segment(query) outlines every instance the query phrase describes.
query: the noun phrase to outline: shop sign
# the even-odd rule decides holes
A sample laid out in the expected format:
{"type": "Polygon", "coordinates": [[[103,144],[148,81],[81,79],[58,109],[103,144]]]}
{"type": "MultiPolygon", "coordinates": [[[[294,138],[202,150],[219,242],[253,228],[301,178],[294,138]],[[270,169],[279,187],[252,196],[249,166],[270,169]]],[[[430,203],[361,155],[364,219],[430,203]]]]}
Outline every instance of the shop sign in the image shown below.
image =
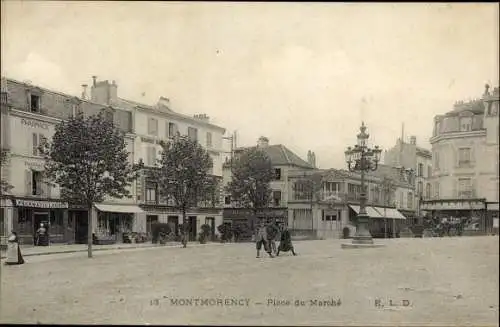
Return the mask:
{"type": "Polygon", "coordinates": [[[34,128],[40,128],[48,130],[49,128],[47,123],[40,122],[32,120],[22,118],[21,120],[21,124],[24,125],[34,128]]]}
{"type": "Polygon", "coordinates": [[[19,207],[30,207],[35,208],[52,209],[56,209],[61,208],[65,209],[69,208],[69,206],[67,202],[61,202],[45,201],[27,200],[15,199],[15,205],[19,207]]]}
{"type": "Polygon", "coordinates": [[[141,141],[147,143],[155,144],[155,140],[151,138],[141,137],[141,141]]]}

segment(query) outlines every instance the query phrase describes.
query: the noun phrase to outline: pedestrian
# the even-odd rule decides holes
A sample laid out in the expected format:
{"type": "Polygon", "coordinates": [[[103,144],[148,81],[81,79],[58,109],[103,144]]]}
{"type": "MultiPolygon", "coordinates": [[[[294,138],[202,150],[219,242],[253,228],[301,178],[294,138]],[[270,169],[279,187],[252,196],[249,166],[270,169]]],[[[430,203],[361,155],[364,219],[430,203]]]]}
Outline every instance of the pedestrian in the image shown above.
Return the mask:
{"type": "Polygon", "coordinates": [[[21,251],[19,245],[19,240],[16,232],[15,231],[11,231],[11,233],[8,238],[7,258],[5,264],[10,265],[17,265],[24,264],[25,262],[22,256],[21,251]]]}
{"type": "Polygon", "coordinates": [[[42,224],[41,222],[40,227],[36,232],[36,244],[34,245],[41,246],[47,246],[48,244],[48,238],[47,231],[43,223],[42,224]]]}
{"type": "Polygon", "coordinates": [[[298,255],[295,253],[291,238],[291,235],[286,225],[284,225],[282,230],[281,233],[281,237],[279,246],[276,255],[278,257],[280,252],[286,252],[291,251],[294,256],[298,255]]]}
{"type": "Polygon", "coordinates": [[[269,224],[266,228],[267,235],[268,239],[267,238],[268,242],[271,252],[275,254],[277,253],[276,245],[276,241],[279,231],[279,227],[278,227],[276,222],[274,221],[269,224]]]}
{"type": "Polygon", "coordinates": [[[265,250],[272,259],[273,255],[269,246],[268,242],[268,238],[266,229],[266,225],[264,223],[261,219],[259,228],[257,233],[256,240],[257,258],[261,257],[260,256],[260,251],[262,247],[263,245],[265,250]]]}

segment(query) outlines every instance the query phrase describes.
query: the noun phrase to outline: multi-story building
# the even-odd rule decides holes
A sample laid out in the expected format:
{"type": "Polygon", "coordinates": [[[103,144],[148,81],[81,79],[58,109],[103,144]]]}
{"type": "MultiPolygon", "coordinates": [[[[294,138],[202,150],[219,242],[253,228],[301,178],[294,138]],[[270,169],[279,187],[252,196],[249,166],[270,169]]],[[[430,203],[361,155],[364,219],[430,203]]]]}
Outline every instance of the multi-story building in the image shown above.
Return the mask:
{"type": "MultiPolygon", "coordinates": [[[[353,221],[360,209],[361,181],[361,174],[336,169],[318,170],[296,171],[289,175],[289,198],[288,202],[289,216],[289,226],[297,234],[311,234],[318,238],[341,238],[345,233],[344,229],[348,229],[350,236],[355,232],[355,225],[353,221]],[[320,177],[315,180],[320,180],[321,184],[313,198],[309,190],[305,192],[302,183],[311,178],[312,174],[320,177]]],[[[401,214],[402,210],[410,211],[414,209],[412,180],[399,169],[379,164],[378,171],[365,175],[365,184],[367,196],[367,212],[371,219],[370,228],[373,235],[379,237],[383,235],[386,227],[388,235],[392,235],[395,224],[397,230],[408,223],[405,216],[401,214]],[[389,178],[394,186],[390,189],[386,189],[381,186],[384,177],[389,178]]]]}
{"type": "MultiPolygon", "coordinates": [[[[314,153],[309,152],[308,156],[309,162],[305,161],[285,146],[281,144],[270,145],[268,138],[260,136],[257,147],[266,153],[270,160],[275,174],[275,178],[270,184],[272,195],[269,207],[263,208],[257,213],[258,218],[275,219],[279,221],[285,222],[289,221],[289,209],[287,208],[289,196],[289,175],[298,172],[313,170],[315,165],[315,157],[314,153]]],[[[224,199],[224,221],[233,225],[240,224],[244,224],[249,234],[241,237],[249,237],[255,226],[255,223],[252,209],[237,207],[237,199],[231,199],[230,195],[226,192],[224,199]]],[[[231,160],[227,160],[224,165],[224,185],[227,185],[231,179],[231,160]]],[[[234,158],[237,158],[243,151],[250,147],[240,147],[233,150],[234,158]]]]}
{"type": "Polygon", "coordinates": [[[431,195],[432,163],[432,155],[431,151],[417,145],[417,140],[415,136],[411,136],[409,142],[405,142],[404,137],[399,138],[394,147],[385,151],[384,156],[384,164],[394,167],[404,167],[412,170],[414,174],[414,198],[412,202],[414,202],[416,218],[421,224],[424,213],[420,209],[421,200],[430,199],[431,195]]]}
{"type": "MultiPolygon", "coordinates": [[[[146,168],[142,177],[136,181],[136,201],[144,212],[137,213],[138,219],[135,220],[134,231],[150,233],[152,223],[157,221],[174,224],[178,233],[178,226],[181,222],[182,216],[178,209],[174,207],[173,202],[167,200],[160,196],[157,183],[154,179],[148,178],[147,172],[155,166],[156,160],[160,158],[161,147],[160,142],[169,140],[178,135],[185,135],[198,142],[208,151],[213,161],[213,169],[210,173],[218,180],[222,181],[222,141],[225,129],[211,123],[209,117],[204,114],[197,114],[190,116],[179,113],[173,110],[169,99],[165,97],[160,97],[156,105],[149,105],[121,98],[118,95],[116,82],[98,81],[94,78],[91,93],[92,100],[103,105],[110,105],[130,112],[132,116],[132,128],[134,132],[134,159],[135,164],[142,158],[146,168]]],[[[201,203],[197,208],[191,208],[187,214],[191,235],[191,239],[195,239],[204,223],[210,225],[214,234],[217,233],[216,226],[222,223],[222,207],[219,201],[209,204],[201,203]]],[[[218,201],[220,196],[216,195],[218,201]]]]}
{"type": "MultiPolygon", "coordinates": [[[[8,181],[13,187],[8,193],[2,196],[1,218],[4,233],[13,229],[17,231],[22,241],[26,244],[33,243],[35,232],[43,221],[49,226],[50,242],[86,242],[87,236],[88,216],[87,209],[77,204],[71,204],[61,200],[59,188],[50,186],[43,178],[44,161],[38,149],[39,142],[44,139],[50,140],[55,131],[55,125],[79,111],[87,115],[104,112],[107,118],[113,120],[116,126],[126,133],[126,139],[129,152],[133,152],[132,122],[131,113],[109,106],[105,106],[80,98],[10,79],[2,79],[2,148],[9,151],[8,163],[2,167],[2,178],[8,181]]],[[[109,199],[110,203],[126,204],[128,200],[109,199]]]]}
{"type": "Polygon", "coordinates": [[[434,131],[430,141],[432,145],[433,167],[432,189],[431,200],[423,202],[423,209],[431,211],[434,217],[474,218],[479,221],[482,231],[489,231],[493,226],[494,218],[498,219],[498,205],[499,193],[498,189],[499,177],[498,167],[499,157],[499,88],[497,87],[490,93],[488,85],[481,99],[465,102],[459,102],[455,104],[453,110],[443,115],[439,115],[434,118],[434,131]]]}

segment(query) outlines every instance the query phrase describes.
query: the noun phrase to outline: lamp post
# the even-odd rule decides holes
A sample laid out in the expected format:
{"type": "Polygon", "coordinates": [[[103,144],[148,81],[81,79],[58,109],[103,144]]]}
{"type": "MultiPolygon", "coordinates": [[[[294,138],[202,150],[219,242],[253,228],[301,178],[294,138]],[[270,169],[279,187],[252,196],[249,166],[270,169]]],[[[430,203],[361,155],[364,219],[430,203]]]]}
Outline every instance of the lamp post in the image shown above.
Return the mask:
{"type": "Polygon", "coordinates": [[[360,172],[361,176],[360,210],[357,216],[356,231],[352,241],[353,245],[373,245],[373,240],[369,230],[369,217],[366,211],[366,205],[367,197],[365,189],[365,172],[374,171],[378,168],[378,163],[380,160],[381,150],[377,145],[373,148],[368,148],[367,141],[370,135],[366,133],[366,126],[363,122],[360,128],[360,132],[357,136],[358,142],[354,147],[348,147],[346,151],[345,150],[346,161],[349,171],[354,172],[360,172]]]}

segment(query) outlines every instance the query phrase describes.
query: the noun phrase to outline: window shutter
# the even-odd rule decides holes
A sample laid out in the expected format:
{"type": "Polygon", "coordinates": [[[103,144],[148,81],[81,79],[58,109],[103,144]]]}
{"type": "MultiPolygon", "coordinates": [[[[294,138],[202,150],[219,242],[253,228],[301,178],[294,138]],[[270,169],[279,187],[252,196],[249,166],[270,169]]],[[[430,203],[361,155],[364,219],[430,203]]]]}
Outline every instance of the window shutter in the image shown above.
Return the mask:
{"type": "Polygon", "coordinates": [[[32,171],[28,169],[28,170],[25,171],[25,184],[26,190],[25,190],[26,195],[32,195],[32,171]]]}
{"type": "Polygon", "coordinates": [[[42,100],[42,98],[41,93],[38,98],[39,99],[38,102],[39,102],[38,104],[40,113],[45,114],[47,113],[47,109],[46,109],[42,100]]]}
{"type": "Polygon", "coordinates": [[[165,137],[167,140],[170,136],[169,129],[169,123],[167,120],[165,123],[165,137]]]}
{"type": "Polygon", "coordinates": [[[34,133],[32,135],[32,153],[34,156],[38,155],[38,134],[34,133]]]}
{"type": "Polygon", "coordinates": [[[46,184],[46,196],[47,198],[51,198],[52,196],[52,185],[51,187],[50,183],[46,183],[45,186],[46,184]]]}

